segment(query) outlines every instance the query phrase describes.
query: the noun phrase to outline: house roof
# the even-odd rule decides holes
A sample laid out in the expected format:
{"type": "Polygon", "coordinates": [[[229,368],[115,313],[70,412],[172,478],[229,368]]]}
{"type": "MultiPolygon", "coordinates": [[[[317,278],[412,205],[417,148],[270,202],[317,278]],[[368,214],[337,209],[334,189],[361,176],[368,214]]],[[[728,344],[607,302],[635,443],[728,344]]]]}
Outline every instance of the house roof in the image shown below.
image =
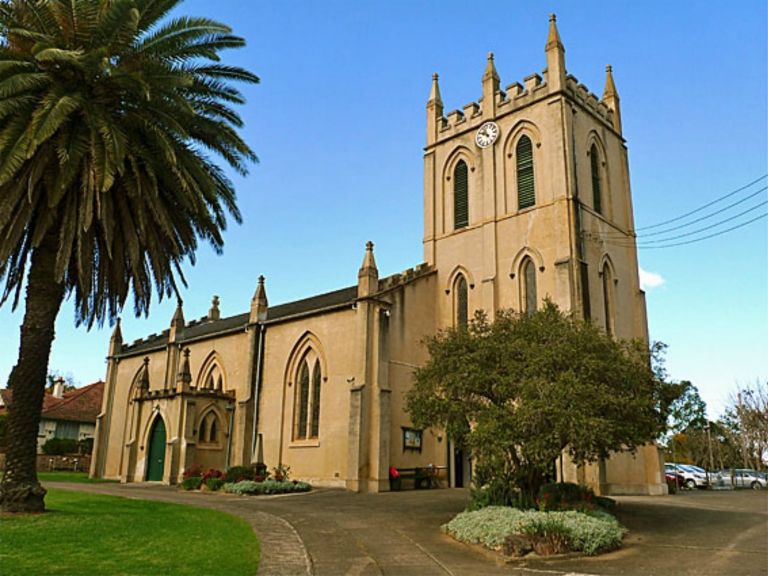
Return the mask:
{"type": "MultiPolygon", "coordinates": [[[[43,400],[42,419],[95,423],[101,408],[105,382],[99,381],[90,385],[65,392],[61,398],[54,397],[51,393],[46,393],[43,400]]],[[[5,409],[12,401],[12,390],[4,389],[0,391],[0,396],[5,409]]]]}

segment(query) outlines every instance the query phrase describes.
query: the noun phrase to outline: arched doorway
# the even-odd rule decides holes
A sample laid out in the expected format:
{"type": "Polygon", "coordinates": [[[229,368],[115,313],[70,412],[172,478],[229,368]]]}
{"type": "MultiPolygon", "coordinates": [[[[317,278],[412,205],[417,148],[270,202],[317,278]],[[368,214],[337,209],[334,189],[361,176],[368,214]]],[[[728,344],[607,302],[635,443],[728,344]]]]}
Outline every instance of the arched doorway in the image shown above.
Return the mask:
{"type": "Polygon", "coordinates": [[[166,448],[166,431],[163,419],[158,414],[152,427],[149,437],[148,459],[146,481],[162,481],[163,479],[166,448]]]}

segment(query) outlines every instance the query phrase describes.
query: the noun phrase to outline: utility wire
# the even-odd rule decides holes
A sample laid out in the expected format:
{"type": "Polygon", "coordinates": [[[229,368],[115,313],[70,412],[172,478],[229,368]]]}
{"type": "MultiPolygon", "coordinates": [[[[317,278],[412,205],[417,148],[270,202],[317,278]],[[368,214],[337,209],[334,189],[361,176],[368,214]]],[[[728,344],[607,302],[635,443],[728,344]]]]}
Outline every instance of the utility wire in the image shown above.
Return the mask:
{"type": "MultiPolygon", "coordinates": [[[[750,199],[767,190],[768,190],[768,186],[759,189],[755,192],[710,214],[703,216],[684,224],[679,225],[659,231],[645,234],[638,234],[639,239],[664,234],[688,227],[694,224],[711,218],[736,206],[745,202],[750,199]]],[[[728,221],[727,219],[722,222],[728,221]]]]}
{"type": "Polygon", "coordinates": [[[638,246],[643,246],[649,244],[665,243],[671,240],[674,240],[690,236],[716,227],[740,217],[761,207],[768,204],[768,199],[739,213],[726,219],[720,221],[705,227],[689,232],[675,236],[660,239],[643,241],[638,243],[638,246]]]}
{"type": "Polygon", "coordinates": [[[767,217],[768,213],[764,213],[752,219],[729,228],[703,237],[682,242],[679,242],[671,244],[658,246],[640,246],[639,249],[659,249],[675,247],[694,243],[715,237],[737,229],[743,227],[756,221],[767,217]]]}
{"type": "Polygon", "coordinates": [[[689,216],[697,213],[734,195],[767,178],[768,174],[764,174],[753,181],[735,190],[708,203],[698,208],[676,217],[653,225],[637,228],[636,231],[652,229],[660,227],[683,219],[689,216]]]}

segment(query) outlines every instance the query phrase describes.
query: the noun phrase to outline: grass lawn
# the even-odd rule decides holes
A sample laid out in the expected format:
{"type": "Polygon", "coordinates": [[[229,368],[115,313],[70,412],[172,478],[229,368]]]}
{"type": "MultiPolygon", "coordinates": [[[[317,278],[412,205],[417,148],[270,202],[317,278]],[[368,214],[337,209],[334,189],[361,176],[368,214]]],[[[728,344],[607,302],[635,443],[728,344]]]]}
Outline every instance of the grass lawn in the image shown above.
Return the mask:
{"type": "Polygon", "coordinates": [[[116,482],[112,480],[96,479],[90,479],[87,472],[55,471],[49,472],[38,472],[37,476],[40,482],[44,485],[48,482],[66,482],[91,483],[116,482]]]}
{"type": "Polygon", "coordinates": [[[259,559],[259,543],[249,524],[242,519],[220,512],[175,504],[63,491],[50,488],[46,500],[48,512],[39,515],[19,516],[4,516],[0,521],[0,571],[3,576],[31,575],[192,575],[211,574],[256,575],[259,559]]]}

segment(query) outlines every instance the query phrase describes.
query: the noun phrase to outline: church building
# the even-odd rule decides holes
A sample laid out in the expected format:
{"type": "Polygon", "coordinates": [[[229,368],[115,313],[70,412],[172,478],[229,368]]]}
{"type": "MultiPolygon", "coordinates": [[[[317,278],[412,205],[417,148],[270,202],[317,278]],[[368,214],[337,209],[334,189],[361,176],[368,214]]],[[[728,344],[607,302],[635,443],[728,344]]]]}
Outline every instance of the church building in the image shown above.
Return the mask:
{"type": "MultiPolygon", "coordinates": [[[[626,143],[622,135],[620,102],[609,65],[601,99],[566,72],[564,48],[552,15],[545,48],[546,69],[502,88],[491,53],[484,68],[481,99],[445,115],[436,74],[426,106],[426,145],[424,155],[424,262],[401,273],[380,279],[371,242],[366,245],[356,282],[338,290],[270,307],[263,277],[259,277],[249,311],[228,318],[220,315],[216,297],[206,317],[187,322],[180,304],[167,330],[130,343],[123,342],[119,321],[110,341],[104,398],[97,425],[91,476],[131,482],[158,481],[173,485],[192,464],[218,468],[260,462],[289,465],[293,478],[354,491],[388,491],[390,466],[409,468],[435,465],[450,486],[468,486],[472,459],[439,430],[416,430],[405,409],[405,395],[413,383],[413,370],[428,360],[422,340],[442,328],[465,324],[476,310],[535,310],[547,296],[560,307],[592,321],[617,338],[647,338],[645,299],[639,283],[626,143]]],[[[601,494],[660,494],[666,491],[658,448],[650,444],[590,466],[564,468],[566,479],[588,484],[601,494]]]]}

